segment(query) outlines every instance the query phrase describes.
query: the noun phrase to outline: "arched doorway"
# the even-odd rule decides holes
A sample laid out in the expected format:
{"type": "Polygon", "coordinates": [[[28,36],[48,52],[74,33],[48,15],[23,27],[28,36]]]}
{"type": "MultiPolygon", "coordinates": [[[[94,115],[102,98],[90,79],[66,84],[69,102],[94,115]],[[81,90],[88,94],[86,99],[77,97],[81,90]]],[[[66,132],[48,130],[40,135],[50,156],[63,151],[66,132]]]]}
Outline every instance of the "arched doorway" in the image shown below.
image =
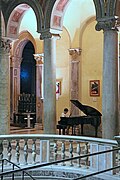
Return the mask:
{"type": "Polygon", "coordinates": [[[21,64],[20,79],[20,91],[21,95],[23,93],[28,94],[32,94],[36,95],[36,63],[34,59],[33,55],[35,52],[33,44],[29,41],[24,48],[22,56],[23,59],[21,64]]]}
{"type": "Polygon", "coordinates": [[[18,110],[19,124],[22,124],[20,125],[29,127],[33,126],[33,128],[36,121],[36,62],[35,62],[33,54],[35,53],[35,50],[33,44],[32,45],[31,41],[28,41],[23,50],[22,57],[22,59],[20,71],[20,94],[18,98],[18,110]],[[32,123],[31,121],[32,119],[32,123]]]}

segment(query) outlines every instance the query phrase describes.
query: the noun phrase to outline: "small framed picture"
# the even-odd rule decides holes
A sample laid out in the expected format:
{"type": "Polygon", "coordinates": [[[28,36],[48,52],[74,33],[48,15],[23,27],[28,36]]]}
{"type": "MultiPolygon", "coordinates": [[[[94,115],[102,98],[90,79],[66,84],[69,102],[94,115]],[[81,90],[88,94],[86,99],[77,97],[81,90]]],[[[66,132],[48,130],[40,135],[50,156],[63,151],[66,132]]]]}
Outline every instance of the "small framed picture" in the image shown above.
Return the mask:
{"type": "Polygon", "coordinates": [[[100,96],[100,80],[90,80],[90,96],[100,96]]]}
{"type": "Polygon", "coordinates": [[[56,80],[56,94],[61,95],[61,81],[60,80],[56,80]]]}

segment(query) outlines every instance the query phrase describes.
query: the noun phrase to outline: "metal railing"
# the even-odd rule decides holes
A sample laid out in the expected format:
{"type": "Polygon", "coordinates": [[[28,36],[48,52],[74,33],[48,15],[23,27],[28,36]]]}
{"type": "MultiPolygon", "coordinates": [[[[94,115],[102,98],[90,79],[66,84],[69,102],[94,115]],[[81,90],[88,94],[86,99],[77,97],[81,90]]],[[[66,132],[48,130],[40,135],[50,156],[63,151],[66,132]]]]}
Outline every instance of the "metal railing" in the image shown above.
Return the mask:
{"type": "MultiPolygon", "coordinates": [[[[114,166],[114,167],[102,170],[97,172],[91,173],[82,177],[80,177],[72,179],[73,180],[77,180],[86,178],[97,175],[107,172],[113,170],[120,168],[120,165],[116,166],[114,166]]],[[[80,158],[93,156],[103,154],[105,153],[119,151],[120,149],[120,147],[115,149],[104,151],[102,151],[98,153],[87,154],[87,155],[80,157],[80,158]]]]}
{"type": "MultiPolygon", "coordinates": [[[[12,180],[14,180],[14,173],[21,172],[22,172],[22,180],[24,180],[24,174],[26,174],[31,177],[31,179],[35,180],[34,177],[33,177],[27,172],[25,172],[33,169],[44,167],[47,166],[54,165],[65,162],[70,161],[77,159],[80,159],[92,156],[99,155],[104,153],[113,152],[120,150],[120,146],[119,148],[116,148],[111,150],[103,151],[96,153],[88,154],[80,156],[75,157],[62,160],[60,160],[52,162],[41,164],[35,165],[28,167],[21,168],[13,163],[14,162],[11,162],[5,159],[1,160],[2,162],[2,173],[0,173],[1,179],[2,180],[3,180],[3,178],[5,175],[12,174],[12,180]],[[11,170],[4,172],[3,171],[3,167],[4,161],[6,161],[12,164],[13,166],[13,170],[9,171],[11,170]],[[18,169],[16,169],[15,171],[14,167],[20,168],[18,169]]],[[[115,169],[120,168],[120,165],[107,169],[97,172],[92,173],[84,176],[72,179],[73,180],[83,179],[89,177],[104,173],[105,172],[110,171],[115,169]]]]}
{"type": "Polygon", "coordinates": [[[23,172],[22,173],[21,179],[24,180],[25,178],[25,174],[29,177],[31,178],[29,179],[35,180],[35,178],[29,173],[21,169],[19,166],[12,162],[6,159],[1,159],[3,160],[0,160],[1,165],[2,163],[1,167],[1,171],[0,176],[1,176],[1,180],[4,180],[4,176],[10,174],[12,174],[12,180],[16,179],[15,178],[15,174],[16,172],[15,168],[17,168],[21,171],[19,172],[23,172]],[[6,167],[6,163],[9,163],[9,165],[12,165],[12,170],[10,170],[6,172],[4,172],[4,166],[6,169],[5,165],[6,167]]]}

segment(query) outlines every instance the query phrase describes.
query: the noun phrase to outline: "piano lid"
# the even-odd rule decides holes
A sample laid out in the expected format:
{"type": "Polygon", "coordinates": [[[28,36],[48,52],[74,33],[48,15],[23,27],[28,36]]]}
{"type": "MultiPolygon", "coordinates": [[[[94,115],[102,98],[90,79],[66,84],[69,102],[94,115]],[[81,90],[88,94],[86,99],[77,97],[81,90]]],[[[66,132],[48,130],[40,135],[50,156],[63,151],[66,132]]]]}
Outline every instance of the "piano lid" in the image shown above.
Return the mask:
{"type": "Polygon", "coordinates": [[[102,114],[96,109],[90,106],[84,105],[83,105],[77,100],[70,100],[75,106],[79,108],[82,112],[88,116],[88,115],[93,116],[102,116],[102,114]]]}

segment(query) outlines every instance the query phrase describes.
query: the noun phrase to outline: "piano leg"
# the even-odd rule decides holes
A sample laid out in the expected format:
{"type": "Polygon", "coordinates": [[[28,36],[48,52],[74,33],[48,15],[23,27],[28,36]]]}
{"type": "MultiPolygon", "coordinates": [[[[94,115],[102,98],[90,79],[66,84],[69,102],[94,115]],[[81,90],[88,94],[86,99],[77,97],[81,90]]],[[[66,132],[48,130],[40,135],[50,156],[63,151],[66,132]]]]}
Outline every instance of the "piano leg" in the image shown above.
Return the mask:
{"type": "Polygon", "coordinates": [[[69,131],[70,127],[69,124],[67,127],[66,134],[69,135],[69,131]]]}
{"type": "Polygon", "coordinates": [[[74,134],[72,135],[76,135],[76,125],[73,126],[74,132],[73,131],[74,134]]]}
{"type": "Polygon", "coordinates": [[[81,124],[81,135],[83,135],[83,125],[85,124],[81,124]]]}
{"type": "Polygon", "coordinates": [[[61,129],[59,127],[59,135],[61,135],[61,129]]]}
{"type": "Polygon", "coordinates": [[[63,128],[63,135],[65,135],[65,128],[63,128]]]}
{"type": "Polygon", "coordinates": [[[76,126],[74,124],[72,127],[72,135],[76,135],[76,126]]]}
{"type": "Polygon", "coordinates": [[[72,125],[72,127],[72,136],[74,133],[73,134],[74,129],[72,125]]]}
{"type": "Polygon", "coordinates": [[[95,126],[95,137],[97,137],[98,127],[99,126],[95,126]]]}
{"type": "Polygon", "coordinates": [[[73,125],[72,128],[72,135],[76,135],[76,125],[73,125]]]}

